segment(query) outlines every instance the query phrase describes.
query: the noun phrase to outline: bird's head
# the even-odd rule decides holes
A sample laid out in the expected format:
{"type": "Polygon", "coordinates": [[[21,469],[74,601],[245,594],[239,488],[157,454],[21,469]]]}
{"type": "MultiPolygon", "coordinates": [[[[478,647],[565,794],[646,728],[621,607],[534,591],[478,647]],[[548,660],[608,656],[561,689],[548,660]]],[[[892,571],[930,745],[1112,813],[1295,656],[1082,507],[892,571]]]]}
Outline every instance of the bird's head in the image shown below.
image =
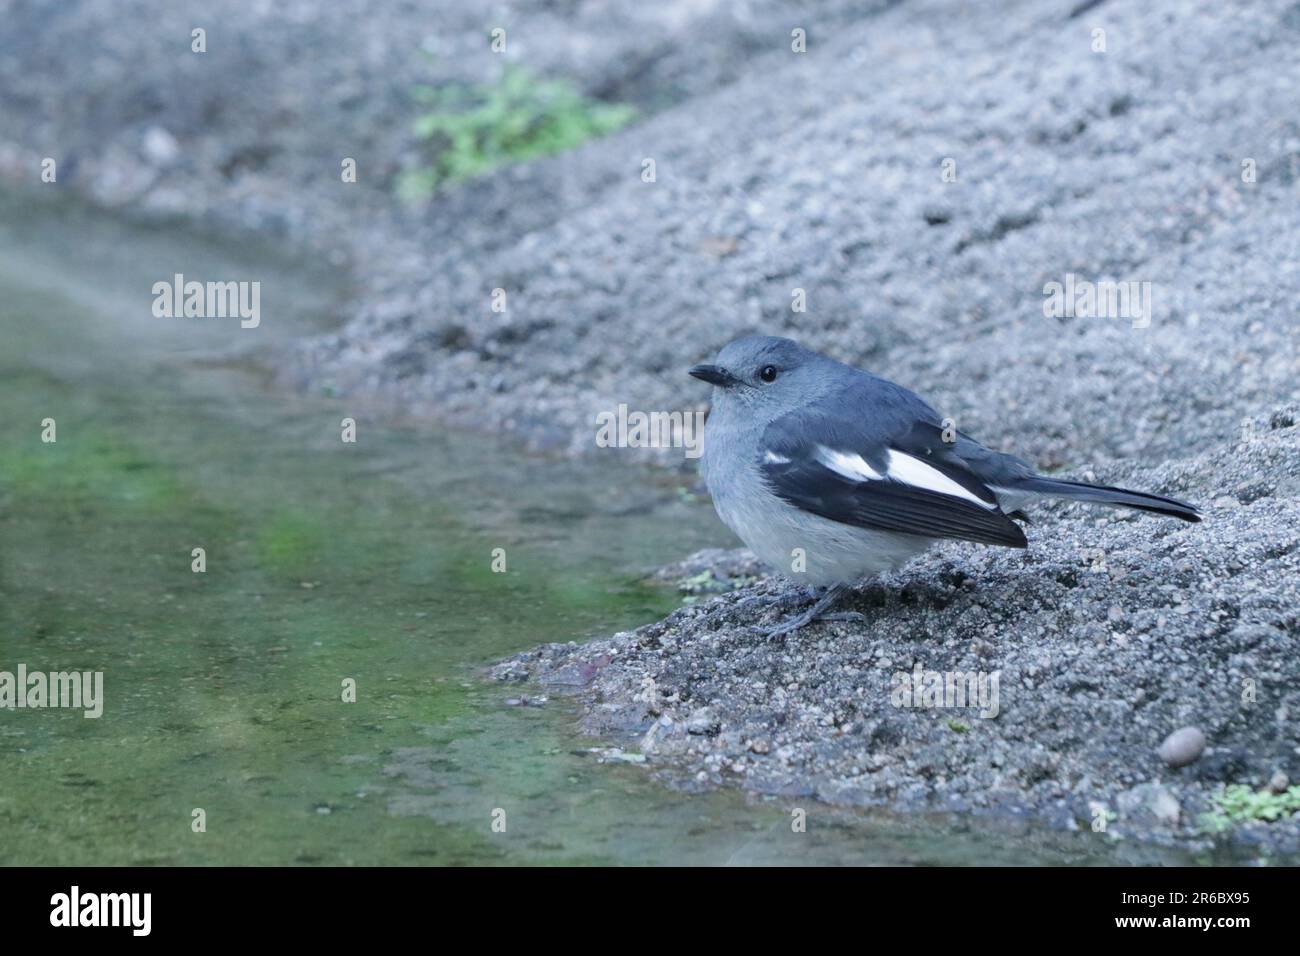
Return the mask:
{"type": "Polygon", "coordinates": [[[803,406],[824,391],[831,379],[830,371],[837,363],[786,338],[767,336],[749,336],[732,341],[722,348],[713,363],[693,366],[688,374],[714,386],[712,402],[714,412],[728,414],[743,412],[747,419],[756,424],[765,424],[803,406]]]}

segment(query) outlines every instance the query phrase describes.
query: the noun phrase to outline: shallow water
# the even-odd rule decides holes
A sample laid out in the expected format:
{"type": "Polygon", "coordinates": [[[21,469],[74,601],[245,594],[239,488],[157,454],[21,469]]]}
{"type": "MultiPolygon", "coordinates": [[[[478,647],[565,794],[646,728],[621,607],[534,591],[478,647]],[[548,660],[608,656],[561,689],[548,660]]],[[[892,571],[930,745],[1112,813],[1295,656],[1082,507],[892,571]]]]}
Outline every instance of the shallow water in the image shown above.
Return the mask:
{"type": "Polygon", "coordinates": [[[610,463],[559,463],[333,398],[285,395],[268,387],[265,366],[293,339],[329,328],[346,292],[329,268],[283,260],[268,248],[216,244],[183,228],[133,228],[76,208],[0,198],[0,669],[103,671],[106,701],[99,720],[66,710],[0,710],[0,862],[33,864],[862,863],[1030,863],[1187,862],[1183,855],[1015,824],[854,814],[798,801],[809,813],[807,833],[792,833],[789,801],[751,800],[738,793],[687,794],[663,788],[640,766],[600,762],[573,728],[573,703],[555,698],[538,708],[506,705],[519,690],[482,679],[482,664],[544,641],[579,639],[648,622],[672,609],[676,595],[641,583],[644,571],[701,547],[730,543],[707,506],[681,496],[678,479],[610,463]],[[151,286],[179,271],[194,279],[261,281],[261,326],[242,330],[236,319],[154,319],[151,286]],[[358,421],[356,444],[339,439],[345,415],[358,421]],[[508,572],[492,573],[492,549],[505,548],[508,572]],[[192,548],[206,549],[207,572],[191,571],[192,548]],[[56,419],[57,442],[42,443],[40,422],[56,419]],[[356,703],[340,699],[346,678],[357,682],[356,703]],[[207,832],[192,831],[194,809],[205,811],[207,832]],[[505,833],[492,830],[496,810],[505,811],[505,833]]]}

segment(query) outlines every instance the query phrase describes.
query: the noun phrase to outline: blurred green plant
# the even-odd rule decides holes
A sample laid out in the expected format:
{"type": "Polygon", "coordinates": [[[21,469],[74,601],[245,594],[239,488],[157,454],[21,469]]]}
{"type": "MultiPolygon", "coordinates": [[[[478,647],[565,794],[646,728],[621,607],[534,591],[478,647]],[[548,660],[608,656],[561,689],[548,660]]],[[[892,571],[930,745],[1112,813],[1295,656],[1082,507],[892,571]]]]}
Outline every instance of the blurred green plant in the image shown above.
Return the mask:
{"type": "Polygon", "coordinates": [[[426,199],[444,184],[465,180],[505,165],[572,149],[591,139],[618,130],[634,119],[635,111],[628,105],[612,104],[586,97],[566,79],[540,79],[525,69],[510,66],[497,83],[488,86],[416,87],[415,97],[429,109],[415,121],[414,132],[429,148],[430,166],[405,171],[398,179],[398,195],[411,202],[426,199]]]}
{"type": "Polygon", "coordinates": [[[750,586],[760,580],[758,577],[741,575],[729,578],[715,576],[711,570],[705,570],[695,575],[681,578],[676,581],[676,588],[685,595],[681,600],[683,604],[691,604],[708,595],[723,593],[750,586]]]}
{"type": "Polygon", "coordinates": [[[1204,829],[1212,833],[1221,833],[1234,824],[1258,820],[1273,822],[1285,816],[1300,812],[1300,785],[1294,785],[1277,794],[1267,790],[1255,790],[1247,785],[1235,784],[1226,787],[1212,798],[1216,809],[1202,817],[1202,824],[1204,829]]]}

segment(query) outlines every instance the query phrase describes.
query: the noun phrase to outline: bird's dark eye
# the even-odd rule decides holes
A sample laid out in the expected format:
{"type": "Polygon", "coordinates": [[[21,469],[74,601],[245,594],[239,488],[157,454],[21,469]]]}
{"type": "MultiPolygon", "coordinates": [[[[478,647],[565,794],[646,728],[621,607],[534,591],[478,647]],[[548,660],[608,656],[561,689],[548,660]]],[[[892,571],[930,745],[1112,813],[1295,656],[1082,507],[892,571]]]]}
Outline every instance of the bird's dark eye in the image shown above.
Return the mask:
{"type": "Polygon", "coordinates": [[[768,365],[761,368],[759,375],[761,380],[766,383],[771,383],[777,378],[777,370],[773,365],[768,365]]]}

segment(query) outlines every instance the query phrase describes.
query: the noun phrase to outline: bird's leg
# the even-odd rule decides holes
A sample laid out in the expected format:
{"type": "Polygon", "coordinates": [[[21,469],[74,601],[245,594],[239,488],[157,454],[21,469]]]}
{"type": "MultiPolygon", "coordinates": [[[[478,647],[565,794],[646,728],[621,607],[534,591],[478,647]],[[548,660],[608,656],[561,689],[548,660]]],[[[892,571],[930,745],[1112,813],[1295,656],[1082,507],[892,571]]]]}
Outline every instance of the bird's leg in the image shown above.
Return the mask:
{"type": "Polygon", "coordinates": [[[774,600],[763,595],[748,598],[736,604],[733,610],[738,614],[743,615],[756,605],[781,609],[815,598],[818,590],[814,587],[800,587],[796,586],[783,590],[774,600]]]}
{"type": "Polygon", "coordinates": [[[862,620],[862,615],[855,612],[847,612],[832,614],[824,613],[834,604],[854,588],[850,584],[837,584],[827,589],[824,595],[808,610],[784,622],[766,633],[766,638],[770,640],[785,636],[796,631],[818,619],[831,620],[862,620]]]}

